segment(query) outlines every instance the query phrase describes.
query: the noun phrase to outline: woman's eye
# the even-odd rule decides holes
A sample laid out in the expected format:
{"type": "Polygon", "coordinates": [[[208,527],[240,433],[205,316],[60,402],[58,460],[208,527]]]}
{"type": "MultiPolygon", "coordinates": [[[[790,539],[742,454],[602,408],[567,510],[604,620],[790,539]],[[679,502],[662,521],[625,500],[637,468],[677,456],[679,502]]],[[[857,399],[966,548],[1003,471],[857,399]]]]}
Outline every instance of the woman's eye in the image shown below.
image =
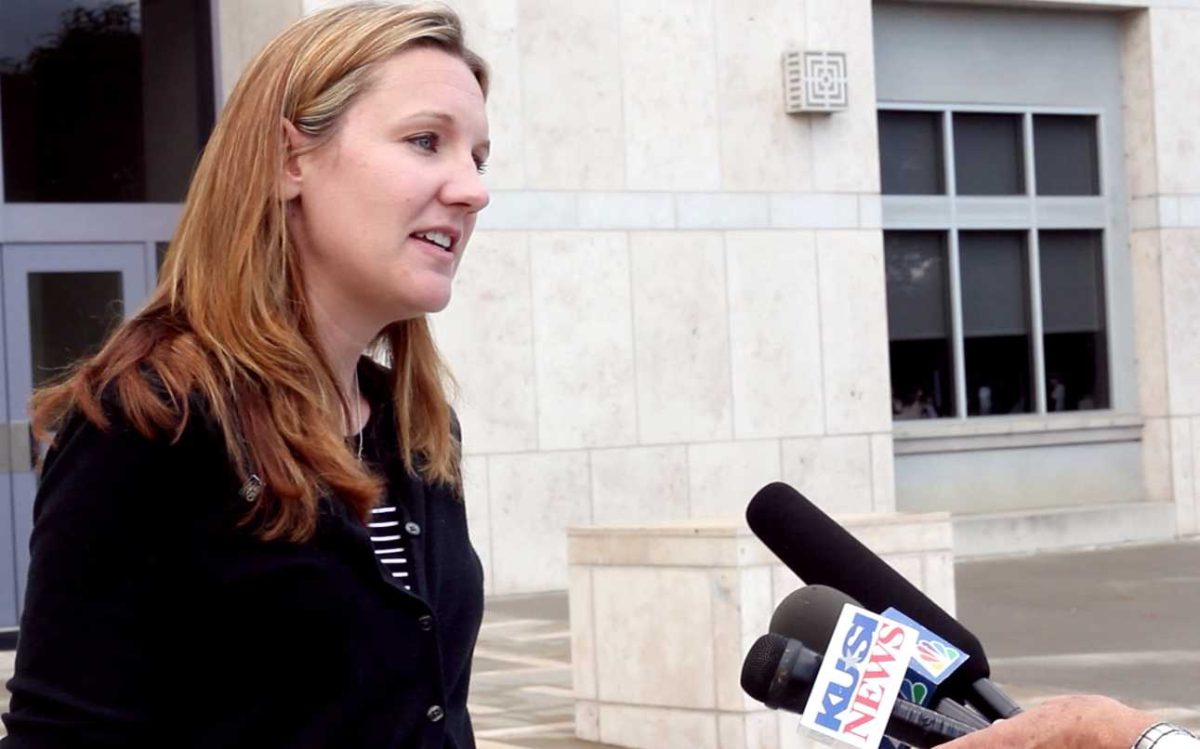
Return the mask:
{"type": "Polygon", "coordinates": [[[432,151],[437,151],[438,140],[436,134],[421,134],[410,139],[410,142],[423,150],[432,151]]]}
{"type": "Polygon", "coordinates": [[[477,172],[482,175],[486,173],[488,166],[487,161],[477,160],[476,165],[477,172]]]}

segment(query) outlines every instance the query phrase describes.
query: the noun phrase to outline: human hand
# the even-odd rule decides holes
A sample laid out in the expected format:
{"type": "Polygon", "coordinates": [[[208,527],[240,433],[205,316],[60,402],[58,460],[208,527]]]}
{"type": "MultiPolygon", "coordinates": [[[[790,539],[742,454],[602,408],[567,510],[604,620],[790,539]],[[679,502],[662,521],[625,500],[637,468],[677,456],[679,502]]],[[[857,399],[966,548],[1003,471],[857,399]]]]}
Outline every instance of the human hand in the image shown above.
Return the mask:
{"type": "Polygon", "coordinates": [[[943,745],[944,749],[1130,749],[1141,733],[1157,720],[1152,714],[1136,710],[1110,698],[1093,695],[1073,695],[1054,698],[1009,719],[998,721],[988,728],[943,745]]]}

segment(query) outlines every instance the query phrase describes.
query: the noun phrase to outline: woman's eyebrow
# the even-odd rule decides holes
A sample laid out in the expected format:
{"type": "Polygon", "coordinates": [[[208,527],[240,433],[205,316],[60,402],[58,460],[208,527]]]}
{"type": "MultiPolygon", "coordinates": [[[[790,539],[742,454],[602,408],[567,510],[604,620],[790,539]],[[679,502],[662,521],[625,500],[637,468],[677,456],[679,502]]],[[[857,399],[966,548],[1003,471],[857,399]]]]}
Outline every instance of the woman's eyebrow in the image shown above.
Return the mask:
{"type": "Polygon", "coordinates": [[[441,110],[420,110],[403,116],[403,120],[429,119],[434,120],[450,125],[456,125],[461,121],[454,114],[441,110]]]}
{"type": "Polygon", "coordinates": [[[420,119],[434,119],[449,124],[455,124],[456,118],[447,112],[435,110],[423,110],[411,114],[404,117],[405,120],[420,119]]]}

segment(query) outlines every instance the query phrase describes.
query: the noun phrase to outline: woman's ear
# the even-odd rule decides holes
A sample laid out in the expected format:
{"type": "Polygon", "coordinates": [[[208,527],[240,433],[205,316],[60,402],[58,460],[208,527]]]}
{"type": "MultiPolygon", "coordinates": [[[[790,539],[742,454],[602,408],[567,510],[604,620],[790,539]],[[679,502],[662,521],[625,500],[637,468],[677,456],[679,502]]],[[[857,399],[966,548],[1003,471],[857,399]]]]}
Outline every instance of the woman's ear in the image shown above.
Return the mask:
{"type": "Polygon", "coordinates": [[[280,193],[284,201],[287,202],[300,196],[302,185],[302,170],[300,159],[309,138],[298,131],[294,124],[286,118],[281,118],[282,140],[284,144],[283,167],[279,176],[280,182],[280,193]]]}

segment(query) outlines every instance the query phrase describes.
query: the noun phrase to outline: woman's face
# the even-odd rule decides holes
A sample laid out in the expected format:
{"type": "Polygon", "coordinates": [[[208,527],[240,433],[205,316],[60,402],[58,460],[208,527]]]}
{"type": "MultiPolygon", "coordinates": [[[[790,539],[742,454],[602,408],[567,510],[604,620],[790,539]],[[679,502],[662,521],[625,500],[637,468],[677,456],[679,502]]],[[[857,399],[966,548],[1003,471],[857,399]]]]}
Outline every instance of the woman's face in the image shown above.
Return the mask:
{"type": "MultiPolygon", "coordinates": [[[[451,283],[481,209],[488,203],[488,193],[479,176],[489,149],[484,97],[478,83],[464,61],[435,48],[415,48],[398,54],[379,65],[368,88],[343,115],[332,138],[326,144],[288,160],[283,177],[284,197],[289,198],[288,225],[302,259],[310,301],[320,307],[319,315],[334,316],[344,324],[358,322],[373,326],[372,334],[388,323],[443,309],[450,299],[451,283]]],[[[306,138],[289,128],[293,147],[304,143],[306,138]]]]}

